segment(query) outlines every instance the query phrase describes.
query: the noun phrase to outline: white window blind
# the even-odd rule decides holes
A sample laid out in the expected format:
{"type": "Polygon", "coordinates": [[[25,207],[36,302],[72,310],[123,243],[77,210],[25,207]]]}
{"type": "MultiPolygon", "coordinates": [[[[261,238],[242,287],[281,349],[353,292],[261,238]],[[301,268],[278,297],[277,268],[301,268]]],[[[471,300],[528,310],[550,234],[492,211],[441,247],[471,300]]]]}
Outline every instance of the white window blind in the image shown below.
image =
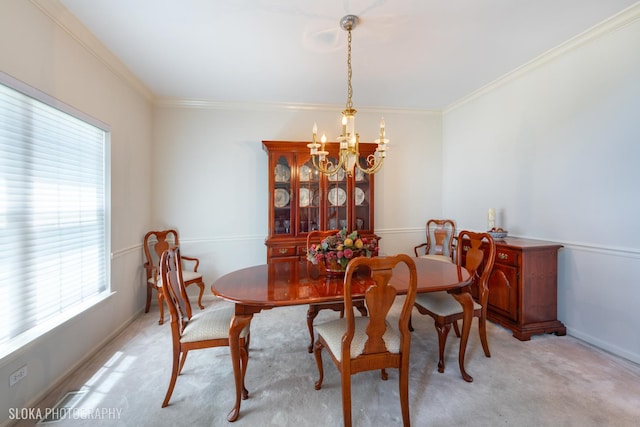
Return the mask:
{"type": "Polygon", "coordinates": [[[5,85],[0,81],[0,345],[25,337],[40,328],[53,325],[62,318],[108,290],[108,252],[106,195],[107,134],[104,130],[5,85]]]}

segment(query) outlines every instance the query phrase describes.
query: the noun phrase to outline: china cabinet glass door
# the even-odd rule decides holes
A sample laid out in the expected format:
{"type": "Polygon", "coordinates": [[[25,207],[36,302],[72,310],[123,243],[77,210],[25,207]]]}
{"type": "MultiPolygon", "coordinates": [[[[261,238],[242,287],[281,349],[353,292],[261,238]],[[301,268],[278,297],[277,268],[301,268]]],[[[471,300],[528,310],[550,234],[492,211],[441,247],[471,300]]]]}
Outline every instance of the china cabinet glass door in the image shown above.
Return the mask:
{"type": "Polygon", "coordinates": [[[320,179],[319,174],[309,158],[301,160],[298,170],[299,195],[298,200],[298,234],[320,229],[321,222],[320,209],[321,196],[320,179]]]}
{"type": "MultiPolygon", "coordinates": [[[[370,175],[366,174],[356,167],[354,175],[354,186],[355,228],[358,230],[371,230],[371,225],[372,221],[371,217],[372,207],[370,203],[371,197],[372,186],[370,182],[370,175]]],[[[367,166],[365,157],[360,157],[359,162],[362,167],[366,167],[367,166]]]]}
{"type": "MultiPolygon", "coordinates": [[[[336,173],[327,177],[327,229],[340,229],[349,228],[348,217],[348,205],[349,201],[348,197],[347,178],[346,174],[341,167],[336,173]]],[[[337,164],[337,159],[331,157],[330,160],[333,164],[337,164]]]]}
{"type": "Polygon", "coordinates": [[[291,228],[292,216],[292,188],[291,165],[291,159],[283,155],[278,158],[273,171],[274,175],[273,214],[273,227],[272,234],[277,235],[292,234],[291,228]]]}

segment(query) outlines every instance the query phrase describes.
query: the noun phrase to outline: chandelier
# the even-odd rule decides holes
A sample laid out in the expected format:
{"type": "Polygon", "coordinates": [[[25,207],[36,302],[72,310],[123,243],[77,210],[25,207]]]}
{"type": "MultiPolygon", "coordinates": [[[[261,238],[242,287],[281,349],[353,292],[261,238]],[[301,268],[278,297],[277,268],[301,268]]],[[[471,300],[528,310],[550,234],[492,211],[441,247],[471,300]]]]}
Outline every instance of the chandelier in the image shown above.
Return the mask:
{"type": "Polygon", "coordinates": [[[367,155],[365,167],[359,163],[359,135],[355,130],[355,117],[356,111],[353,107],[352,98],[352,91],[351,44],[352,38],[351,31],[355,28],[359,21],[358,17],[354,15],[346,15],[340,20],[341,29],[348,31],[348,53],[347,58],[348,76],[346,109],[342,111],[342,124],[341,135],[337,140],[339,144],[339,151],[336,163],[328,157],[329,153],[326,149],[326,137],[323,133],[319,143],[317,139],[317,124],[313,125],[313,142],[308,145],[314,167],[325,175],[334,175],[341,167],[351,177],[356,167],[367,174],[376,173],[382,166],[386,153],[388,139],[385,139],[385,127],[384,118],[381,118],[379,138],[375,140],[377,146],[374,154],[367,155]]]}

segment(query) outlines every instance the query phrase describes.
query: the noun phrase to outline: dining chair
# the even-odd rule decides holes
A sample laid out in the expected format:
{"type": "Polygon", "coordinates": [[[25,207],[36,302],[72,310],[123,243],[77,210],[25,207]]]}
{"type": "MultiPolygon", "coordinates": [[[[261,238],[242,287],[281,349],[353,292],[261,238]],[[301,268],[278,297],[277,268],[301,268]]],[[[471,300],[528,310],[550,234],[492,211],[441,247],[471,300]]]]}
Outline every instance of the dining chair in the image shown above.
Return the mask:
{"type": "MultiPolygon", "coordinates": [[[[480,338],[485,356],[490,358],[490,354],[486,332],[487,307],[489,294],[488,282],[492,271],[496,254],[495,243],[491,236],[487,232],[479,233],[463,230],[457,237],[457,253],[456,258],[458,263],[467,269],[473,280],[472,286],[477,290],[477,300],[474,300],[474,307],[473,316],[478,318],[478,325],[480,338]]],[[[443,373],[445,369],[444,354],[446,340],[452,324],[458,337],[460,332],[456,322],[464,317],[461,305],[447,292],[420,293],[416,298],[415,306],[420,314],[431,316],[434,320],[436,330],[438,335],[439,353],[438,372],[443,373]]]]}
{"type": "MultiPolygon", "coordinates": [[[[182,370],[189,351],[199,349],[224,346],[229,346],[229,330],[234,312],[234,305],[225,303],[223,308],[210,308],[192,315],[191,307],[186,291],[182,273],[180,251],[179,247],[174,247],[163,252],[161,256],[161,273],[164,286],[160,287],[170,312],[173,359],[170,383],[162,405],[163,409],[168,405],[178,376],[182,370]]],[[[248,353],[250,334],[248,325],[240,333],[241,379],[242,383],[243,398],[248,398],[248,392],[243,384],[248,361],[248,353]]]]}
{"type": "MultiPolygon", "coordinates": [[[[320,310],[329,309],[340,313],[341,319],[344,315],[344,306],[343,302],[310,304],[307,313],[307,322],[310,338],[310,344],[308,347],[308,352],[312,354],[314,345],[314,332],[313,323],[320,310]]],[[[334,229],[325,231],[315,230],[308,233],[306,243],[306,253],[308,253],[312,244],[321,242],[325,238],[336,234],[341,230],[334,229]]],[[[368,315],[363,300],[358,301],[355,301],[354,305],[363,316],[368,315]]],[[[308,268],[313,268],[317,268],[317,274],[325,276],[326,272],[322,265],[315,267],[311,263],[307,263],[308,268]]]]}
{"type": "Polygon", "coordinates": [[[455,262],[454,257],[455,253],[454,246],[454,241],[456,237],[456,229],[454,221],[450,219],[429,219],[426,224],[426,242],[414,247],[414,253],[416,257],[420,256],[426,258],[450,262],[455,262]]]}
{"type": "MultiPolygon", "coordinates": [[[[163,294],[160,290],[162,287],[162,281],[160,271],[160,259],[163,252],[169,248],[179,246],[179,239],[178,232],[174,229],[159,231],[150,231],[145,235],[143,246],[146,260],[144,264],[146,275],[147,293],[145,313],[149,312],[153,291],[156,290],[160,314],[159,324],[163,324],[164,320],[164,313],[163,294]]],[[[195,284],[200,288],[198,300],[198,307],[203,310],[202,300],[205,286],[203,280],[202,274],[198,272],[199,262],[197,258],[182,256],[182,261],[191,266],[191,270],[183,270],[183,274],[185,286],[195,284]]]]}
{"type": "Polygon", "coordinates": [[[417,280],[416,266],[412,258],[405,254],[400,254],[395,256],[381,257],[359,257],[351,260],[347,266],[344,282],[344,307],[351,307],[353,302],[352,294],[357,293],[364,294],[369,316],[356,318],[352,309],[345,310],[345,317],[315,325],[317,339],[314,346],[314,353],[320,377],[315,384],[315,390],[320,390],[323,382],[323,373],[322,350],[326,349],[340,373],[342,389],[343,421],[345,426],[352,426],[351,403],[351,375],[365,371],[381,369],[382,380],[388,379],[385,368],[397,368],[399,372],[399,393],[403,425],[410,426],[408,389],[409,375],[410,341],[409,320],[416,296],[417,280]],[[399,318],[391,311],[397,293],[391,281],[393,268],[400,263],[405,263],[409,270],[408,291],[402,306],[399,318]]]}

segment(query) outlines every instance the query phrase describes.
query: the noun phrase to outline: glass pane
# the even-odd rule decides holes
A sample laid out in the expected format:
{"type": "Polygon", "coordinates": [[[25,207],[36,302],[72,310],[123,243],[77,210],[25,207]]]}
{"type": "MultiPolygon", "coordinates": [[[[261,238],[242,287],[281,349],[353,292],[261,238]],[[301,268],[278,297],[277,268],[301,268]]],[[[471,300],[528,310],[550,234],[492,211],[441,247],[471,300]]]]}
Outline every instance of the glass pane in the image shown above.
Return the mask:
{"type": "Polygon", "coordinates": [[[0,314],[0,344],[16,339],[9,347],[41,333],[42,327],[49,328],[109,287],[109,250],[107,237],[109,216],[106,192],[108,179],[108,133],[70,114],[72,109],[60,104],[60,110],[0,83],[0,314]],[[26,338],[17,338],[24,333],[26,338]]]}
{"type": "MultiPolygon", "coordinates": [[[[371,213],[370,198],[370,176],[359,169],[357,167],[354,175],[355,183],[354,202],[355,200],[355,222],[357,230],[370,230],[371,226],[370,211],[371,213]]],[[[360,157],[359,162],[362,167],[366,167],[366,157],[360,157]]]]}
{"type": "Polygon", "coordinates": [[[274,227],[273,234],[291,234],[291,228],[291,169],[289,159],[284,156],[280,156],[274,168],[274,193],[273,197],[274,203],[274,227]]]}
{"type": "Polygon", "coordinates": [[[299,172],[299,219],[299,233],[305,233],[314,230],[320,229],[320,198],[319,173],[314,167],[310,159],[300,167],[299,172]]]}
{"type": "MultiPolygon", "coordinates": [[[[328,214],[327,225],[328,229],[343,229],[349,227],[347,219],[347,209],[348,199],[346,174],[341,167],[335,174],[328,177],[328,191],[327,195],[328,207],[328,214]]],[[[337,159],[331,157],[330,160],[333,164],[337,164],[337,159]]]]}

